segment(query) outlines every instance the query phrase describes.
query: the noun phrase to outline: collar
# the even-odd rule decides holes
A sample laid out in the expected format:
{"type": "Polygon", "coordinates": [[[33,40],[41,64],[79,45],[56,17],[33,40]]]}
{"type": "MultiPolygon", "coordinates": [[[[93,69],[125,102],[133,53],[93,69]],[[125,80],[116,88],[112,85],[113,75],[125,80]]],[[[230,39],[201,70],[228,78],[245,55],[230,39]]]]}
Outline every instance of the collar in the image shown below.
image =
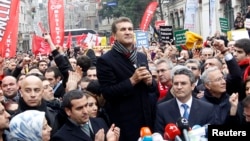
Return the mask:
{"type": "Polygon", "coordinates": [[[182,104],[187,104],[189,107],[190,110],[192,103],[192,95],[191,98],[185,103],[183,103],[176,98],[176,99],[179,109],[182,109],[182,105],[181,107],[182,104]]]}

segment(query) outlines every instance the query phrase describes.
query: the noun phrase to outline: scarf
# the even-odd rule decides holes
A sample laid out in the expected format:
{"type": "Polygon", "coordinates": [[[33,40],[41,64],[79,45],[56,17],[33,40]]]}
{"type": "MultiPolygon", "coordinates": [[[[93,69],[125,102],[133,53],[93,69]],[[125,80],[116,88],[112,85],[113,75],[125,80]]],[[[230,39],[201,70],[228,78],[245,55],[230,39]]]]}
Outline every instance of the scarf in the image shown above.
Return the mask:
{"type": "Polygon", "coordinates": [[[158,83],[158,88],[160,96],[159,96],[158,100],[159,100],[165,97],[167,94],[169,88],[167,86],[163,85],[159,82],[158,83]]]}
{"type": "Polygon", "coordinates": [[[243,80],[245,81],[249,75],[250,71],[250,59],[248,58],[246,59],[241,60],[238,64],[240,67],[243,66],[247,66],[244,72],[243,76],[243,80]]]}
{"type": "Polygon", "coordinates": [[[42,141],[43,122],[45,118],[45,112],[43,112],[35,110],[27,110],[17,115],[11,119],[9,126],[10,131],[10,135],[11,139],[14,139],[24,141],[42,141]]]}
{"type": "Polygon", "coordinates": [[[137,64],[137,50],[134,46],[132,50],[129,50],[120,43],[117,41],[115,41],[113,47],[116,51],[122,54],[127,58],[129,59],[131,63],[136,64],[137,64]]]}

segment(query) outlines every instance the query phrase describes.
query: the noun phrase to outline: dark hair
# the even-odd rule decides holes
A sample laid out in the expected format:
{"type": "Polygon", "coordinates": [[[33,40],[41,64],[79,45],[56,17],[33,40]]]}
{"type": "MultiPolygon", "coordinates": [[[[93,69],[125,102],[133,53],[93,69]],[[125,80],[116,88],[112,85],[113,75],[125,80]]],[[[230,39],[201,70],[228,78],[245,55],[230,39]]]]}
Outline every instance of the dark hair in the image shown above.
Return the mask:
{"type": "Polygon", "coordinates": [[[244,38],[246,39],[242,39],[236,40],[234,45],[235,47],[243,49],[246,54],[250,54],[250,39],[244,38]]]}
{"type": "Polygon", "coordinates": [[[132,21],[127,17],[121,17],[119,18],[112,23],[111,29],[113,34],[115,34],[117,31],[117,27],[115,26],[119,23],[124,22],[128,22],[132,23],[132,21]]]}
{"type": "Polygon", "coordinates": [[[101,95],[101,91],[100,88],[101,88],[98,80],[92,80],[92,82],[91,80],[87,86],[86,90],[91,92],[92,93],[96,94],[97,95],[101,95]]]}
{"type": "Polygon", "coordinates": [[[54,78],[56,78],[56,79],[60,77],[61,77],[62,80],[62,75],[59,69],[57,69],[59,68],[54,66],[52,67],[47,68],[46,72],[54,72],[54,78]]]}
{"type": "Polygon", "coordinates": [[[195,77],[192,71],[187,68],[182,68],[175,70],[174,74],[173,75],[173,76],[178,75],[185,75],[189,77],[191,84],[193,84],[197,81],[195,81],[195,77]]]}
{"type": "Polygon", "coordinates": [[[244,108],[246,108],[250,106],[250,96],[246,96],[243,100],[242,103],[244,108]]]}
{"type": "Polygon", "coordinates": [[[88,56],[84,55],[80,55],[82,56],[77,57],[76,61],[77,59],[77,65],[80,66],[83,72],[83,76],[87,76],[86,75],[87,70],[91,67],[91,60],[88,56]]]}
{"type": "Polygon", "coordinates": [[[71,109],[72,108],[72,104],[71,101],[75,99],[80,99],[86,95],[81,91],[79,90],[72,90],[70,91],[69,91],[63,96],[62,107],[65,108],[71,109]]]}

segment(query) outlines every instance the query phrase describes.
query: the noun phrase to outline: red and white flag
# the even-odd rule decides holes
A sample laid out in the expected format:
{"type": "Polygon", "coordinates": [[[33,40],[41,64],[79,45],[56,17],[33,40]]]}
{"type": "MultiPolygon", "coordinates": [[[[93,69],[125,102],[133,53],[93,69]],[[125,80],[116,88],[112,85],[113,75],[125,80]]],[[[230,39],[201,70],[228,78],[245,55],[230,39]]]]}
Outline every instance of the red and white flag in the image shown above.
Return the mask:
{"type": "MultiPolygon", "coordinates": [[[[17,33],[14,33],[16,29],[17,27],[18,29],[18,23],[17,25],[16,20],[19,16],[19,0],[1,0],[0,3],[0,39],[0,43],[1,55],[4,56],[7,54],[3,54],[4,49],[5,51],[5,46],[8,38],[12,38],[12,34],[14,37],[14,34],[17,36],[17,33]]],[[[9,43],[13,43],[15,39],[12,39],[12,42],[8,40],[9,43]]]]}
{"type": "Polygon", "coordinates": [[[33,35],[32,44],[32,50],[33,54],[37,55],[40,54],[46,54],[46,55],[50,53],[51,51],[49,44],[44,40],[44,38],[39,36],[33,35]]]}
{"type": "Polygon", "coordinates": [[[64,40],[64,7],[63,0],[49,0],[48,5],[48,11],[49,23],[50,31],[52,42],[56,45],[58,45],[63,46],[64,40]]]}
{"type": "Polygon", "coordinates": [[[151,2],[147,7],[144,13],[144,17],[143,15],[140,25],[140,29],[143,31],[147,31],[150,23],[152,19],[153,15],[154,14],[156,9],[158,5],[158,2],[151,2]]]}

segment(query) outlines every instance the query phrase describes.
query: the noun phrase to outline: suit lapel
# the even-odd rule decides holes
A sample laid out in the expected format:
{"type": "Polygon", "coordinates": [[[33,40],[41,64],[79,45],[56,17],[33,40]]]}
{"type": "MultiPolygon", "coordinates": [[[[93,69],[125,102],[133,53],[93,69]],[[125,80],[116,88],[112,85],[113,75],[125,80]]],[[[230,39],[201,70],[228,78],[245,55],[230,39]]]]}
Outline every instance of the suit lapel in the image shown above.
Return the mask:
{"type": "Polygon", "coordinates": [[[82,131],[80,127],[75,125],[69,121],[67,122],[68,126],[67,131],[68,129],[71,133],[73,137],[74,136],[82,140],[88,141],[92,141],[92,139],[82,131]]]}
{"type": "Polygon", "coordinates": [[[195,124],[196,118],[196,117],[200,116],[195,113],[198,113],[199,107],[199,106],[195,98],[193,98],[191,107],[189,117],[189,124],[192,125],[193,125],[194,122],[195,124]]]}

